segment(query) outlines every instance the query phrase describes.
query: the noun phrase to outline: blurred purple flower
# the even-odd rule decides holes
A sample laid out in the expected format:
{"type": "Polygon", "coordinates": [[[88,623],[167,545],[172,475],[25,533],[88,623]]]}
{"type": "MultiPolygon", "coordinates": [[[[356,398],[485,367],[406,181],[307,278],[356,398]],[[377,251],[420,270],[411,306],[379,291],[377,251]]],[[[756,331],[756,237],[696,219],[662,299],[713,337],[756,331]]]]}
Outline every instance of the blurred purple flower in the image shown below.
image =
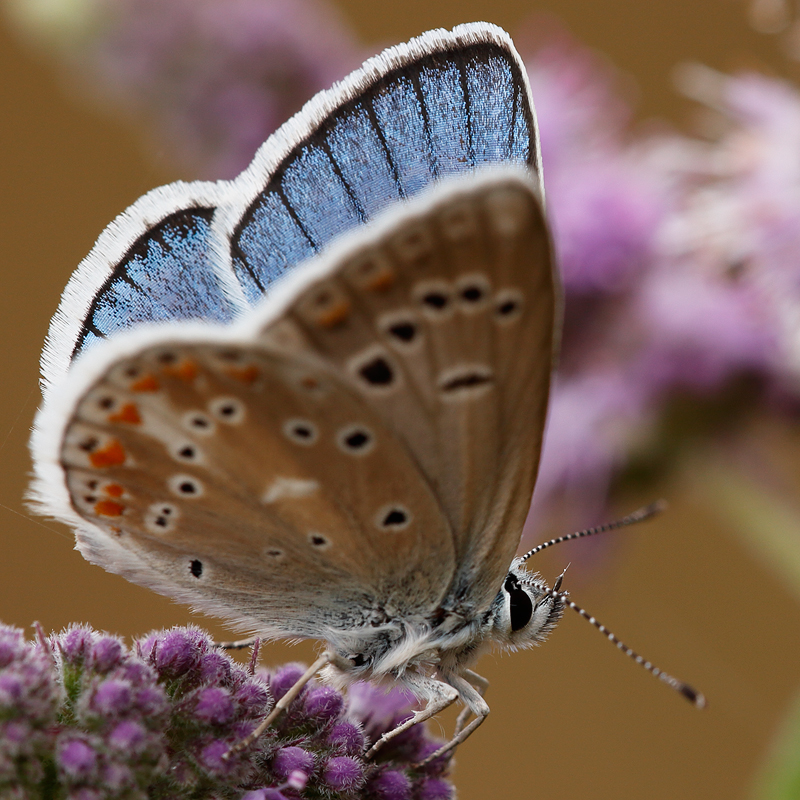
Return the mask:
{"type": "Polygon", "coordinates": [[[337,691],[310,682],[277,723],[246,751],[227,758],[228,751],[261,721],[271,702],[269,686],[281,686],[306,670],[302,665],[287,665],[272,675],[257,670],[255,675],[215,648],[209,637],[194,628],[156,632],[136,642],[130,653],[118,639],[77,626],[47,641],[42,637],[34,644],[25,642],[20,631],[0,625],[0,796],[16,797],[39,796],[43,786],[60,796],[104,799],[217,797],[274,800],[303,796],[374,800],[417,796],[445,800],[452,797],[452,786],[444,779],[450,759],[443,758],[423,767],[417,766],[419,755],[435,751],[442,743],[428,737],[423,725],[392,747],[386,747],[377,761],[365,761],[364,725],[368,722],[372,737],[378,737],[408,712],[409,696],[404,692],[385,693],[366,684],[356,684],[350,709],[337,691]]]}
{"type": "Polygon", "coordinates": [[[49,10],[50,18],[38,10],[26,11],[24,2],[16,2],[12,11],[27,32],[53,43],[54,38],[86,82],[100,90],[105,101],[127,113],[150,119],[155,153],[166,152],[172,161],[210,178],[231,178],[245,168],[262,142],[312,96],[349,72],[361,59],[353,38],[334,5],[322,0],[88,0],[72,13],[68,7],[49,10]],[[52,29],[59,26],[67,32],[57,37],[52,29]]]}

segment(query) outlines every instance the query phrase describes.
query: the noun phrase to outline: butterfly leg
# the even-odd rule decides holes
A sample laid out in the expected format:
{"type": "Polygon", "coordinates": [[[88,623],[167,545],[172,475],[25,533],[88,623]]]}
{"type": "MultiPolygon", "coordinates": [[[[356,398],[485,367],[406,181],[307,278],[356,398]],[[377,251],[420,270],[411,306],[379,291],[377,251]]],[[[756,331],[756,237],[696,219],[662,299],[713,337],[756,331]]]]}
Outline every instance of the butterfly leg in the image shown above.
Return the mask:
{"type": "Polygon", "coordinates": [[[300,693],[305,686],[311,679],[334,659],[334,655],[327,651],[311,665],[306,671],[276,703],[272,710],[253,732],[237,743],[225,754],[224,758],[228,758],[232,755],[245,749],[267,730],[270,726],[300,693]]]}
{"type": "MultiPolygon", "coordinates": [[[[482,723],[488,715],[490,710],[479,690],[475,688],[463,677],[455,675],[449,675],[447,680],[464,702],[471,713],[475,715],[475,719],[455,734],[452,740],[423,760],[418,766],[422,766],[451,751],[469,737],[482,723]]],[[[479,677],[475,673],[471,673],[472,676],[479,677]]]]}
{"type": "Polygon", "coordinates": [[[253,638],[226,642],[218,642],[214,643],[214,646],[219,649],[228,650],[238,650],[253,647],[258,640],[258,636],[253,638]]]}
{"type": "Polygon", "coordinates": [[[406,675],[405,679],[410,689],[420,697],[428,697],[428,702],[424,708],[416,712],[407,720],[391,730],[383,734],[365,753],[365,758],[370,758],[389,741],[412,726],[425,721],[452,705],[459,697],[458,690],[444,682],[433,678],[406,675]]]}
{"type": "MultiPolygon", "coordinates": [[[[489,681],[482,676],[466,668],[461,675],[476,688],[481,697],[484,697],[489,685],[489,681]]],[[[464,727],[472,712],[469,706],[467,704],[459,714],[456,721],[454,732],[454,736],[458,736],[464,727]]]]}

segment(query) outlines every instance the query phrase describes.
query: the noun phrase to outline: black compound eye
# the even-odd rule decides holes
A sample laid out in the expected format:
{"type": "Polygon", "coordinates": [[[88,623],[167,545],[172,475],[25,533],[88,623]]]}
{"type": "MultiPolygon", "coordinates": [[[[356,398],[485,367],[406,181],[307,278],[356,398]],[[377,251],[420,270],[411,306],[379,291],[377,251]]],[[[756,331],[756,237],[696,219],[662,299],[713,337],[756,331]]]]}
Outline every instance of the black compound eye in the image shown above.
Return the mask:
{"type": "Polygon", "coordinates": [[[517,632],[526,626],[531,620],[533,613],[533,605],[530,596],[520,586],[518,581],[510,575],[505,582],[505,588],[509,596],[509,609],[511,628],[513,632],[517,632]]]}

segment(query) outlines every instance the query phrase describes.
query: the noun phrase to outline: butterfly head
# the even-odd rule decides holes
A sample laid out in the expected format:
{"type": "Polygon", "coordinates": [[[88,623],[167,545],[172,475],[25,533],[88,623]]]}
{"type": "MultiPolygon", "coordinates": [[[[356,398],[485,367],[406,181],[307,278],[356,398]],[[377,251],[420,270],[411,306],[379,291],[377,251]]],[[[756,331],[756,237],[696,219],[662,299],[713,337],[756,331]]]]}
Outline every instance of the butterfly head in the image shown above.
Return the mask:
{"type": "Polygon", "coordinates": [[[562,616],[566,604],[561,594],[553,596],[550,592],[547,585],[538,573],[529,572],[521,558],[515,558],[494,603],[492,625],[493,640],[501,647],[510,650],[530,647],[543,642],[562,616]]]}

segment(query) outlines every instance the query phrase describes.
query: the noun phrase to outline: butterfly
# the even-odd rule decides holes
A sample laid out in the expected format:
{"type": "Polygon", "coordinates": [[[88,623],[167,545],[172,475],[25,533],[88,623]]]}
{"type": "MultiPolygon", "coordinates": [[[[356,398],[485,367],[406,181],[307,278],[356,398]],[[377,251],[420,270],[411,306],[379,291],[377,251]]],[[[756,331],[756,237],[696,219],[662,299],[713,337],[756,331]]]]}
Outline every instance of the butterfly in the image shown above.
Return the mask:
{"type": "Polygon", "coordinates": [[[386,739],[459,700],[465,705],[452,738],[432,759],[458,745],[486,718],[485,681],[469,667],[490,645],[513,650],[540,642],[555,625],[568,602],[515,556],[535,482],[558,332],[559,288],[545,216],[537,130],[525,69],[507,34],[493,25],[478,23],[425,33],[372,59],[332,89],[317,96],[263,145],[248,168],[232,182],[171,184],[148,193],[110,224],[69,282],[50,330],[42,358],[44,402],[32,438],[37,508],[75,527],[78,549],[92,563],[268,638],[311,638],[326,644],[311,670],[339,682],[374,677],[401,680],[425,705],[386,739]]]}

